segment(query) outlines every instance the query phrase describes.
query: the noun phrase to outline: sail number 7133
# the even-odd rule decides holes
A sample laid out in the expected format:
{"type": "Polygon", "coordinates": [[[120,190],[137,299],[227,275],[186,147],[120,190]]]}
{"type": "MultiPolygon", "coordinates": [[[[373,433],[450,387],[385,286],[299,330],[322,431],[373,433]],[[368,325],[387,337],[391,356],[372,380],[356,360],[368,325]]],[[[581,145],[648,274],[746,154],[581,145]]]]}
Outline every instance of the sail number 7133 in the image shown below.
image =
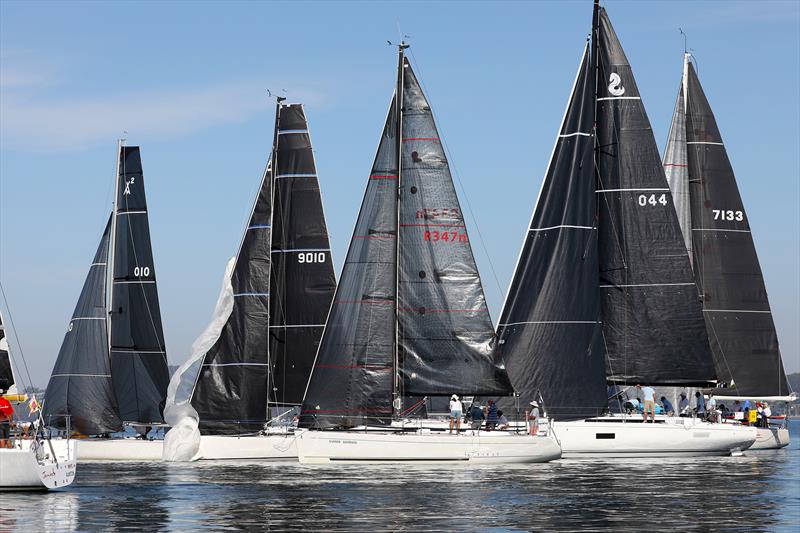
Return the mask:
{"type": "Polygon", "coordinates": [[[711,211],[714,213],[714,220],[733,221],[743,221],[743,211],[737,210],[721,210],[715,209],[711,211]]]}

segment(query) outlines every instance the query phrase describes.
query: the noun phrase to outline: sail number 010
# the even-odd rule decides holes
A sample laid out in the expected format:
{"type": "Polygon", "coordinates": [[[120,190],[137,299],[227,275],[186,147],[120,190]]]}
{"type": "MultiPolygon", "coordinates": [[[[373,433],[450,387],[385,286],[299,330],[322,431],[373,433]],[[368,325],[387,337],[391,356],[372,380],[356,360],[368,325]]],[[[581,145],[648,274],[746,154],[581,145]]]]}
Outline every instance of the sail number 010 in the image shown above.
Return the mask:
{"type": "Polygon", "coordinates": [[[146,266],[142,267],[143,266],[138,266],[134,267],[134,275],[137,277],[146,277],[150,275],[150,268],[146,266]]]}
{"type": "Polygon", "coordinates": [[[323,252],[302,252],[298,254],[298,263],[324,263],[326,259],[326,254],[323,252]]]}
{"type": "Polygon", "coordinates": [[[666,194],[662,194],[658,197],[654,194],[647,195],[642,193],[638,198],[638,204],[643,207],[648,205],[655,206],[659,204],[666,206],[667,204],[666,194]]]}

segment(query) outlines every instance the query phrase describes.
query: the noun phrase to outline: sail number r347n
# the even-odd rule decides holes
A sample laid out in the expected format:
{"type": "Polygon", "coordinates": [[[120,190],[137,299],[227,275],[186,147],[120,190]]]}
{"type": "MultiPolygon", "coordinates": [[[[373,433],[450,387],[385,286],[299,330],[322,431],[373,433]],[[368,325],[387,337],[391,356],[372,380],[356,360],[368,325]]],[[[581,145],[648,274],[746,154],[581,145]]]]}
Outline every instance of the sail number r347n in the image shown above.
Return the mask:
{"type": "Polygon", "coordinates": [[[440,241],[457,243],[466,243],[468,240],[466,232],[452,231],[447,231],[425,230],[423,234],[423,241],[439,242],[440,241]]]}

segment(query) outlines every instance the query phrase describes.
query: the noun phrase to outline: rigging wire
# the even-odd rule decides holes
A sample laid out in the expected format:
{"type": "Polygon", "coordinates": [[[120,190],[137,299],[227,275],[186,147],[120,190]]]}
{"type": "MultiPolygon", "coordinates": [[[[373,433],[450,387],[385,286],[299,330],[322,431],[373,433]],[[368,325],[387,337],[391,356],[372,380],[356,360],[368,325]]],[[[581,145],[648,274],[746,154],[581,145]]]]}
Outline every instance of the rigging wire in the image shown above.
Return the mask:
{"type": "MultiPolygon", "coordinates": [[[[2,283],[0,283],[0,293],[2,296],[3,303],[6,310],[7,323],[10,323],[16,342],[16,346],[19,351],[20,357],[23,363],[23,367],[28,381],[28,385],[23,384],[27,389],[27,386],[33,386],[33,381],[30,374],[26,359],[25,359],[21,342],[17,333],[14,321],[10,318],[10,310],[2,283]]],[[[11,346],[9,346],[9,356],[12,361],[15,361],[13,350],[11,350],[11,346]]]]}

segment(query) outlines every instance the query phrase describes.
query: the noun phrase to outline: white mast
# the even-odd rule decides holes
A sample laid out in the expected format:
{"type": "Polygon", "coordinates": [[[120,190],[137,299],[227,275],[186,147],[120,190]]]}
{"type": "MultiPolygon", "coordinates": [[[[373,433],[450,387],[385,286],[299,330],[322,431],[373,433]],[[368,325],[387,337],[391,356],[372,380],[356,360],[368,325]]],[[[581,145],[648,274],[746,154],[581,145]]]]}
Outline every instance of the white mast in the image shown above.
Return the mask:
{"type": "Polygon", "coordinates": [[[114,189],[114,195],[111,220],[111,231],[107,261],[106,290],[107,314],[107,336],[109,352],[109,360],[111,356],[111,325],[113,309],[113,287],[114,271],[115,249],[117,218],[118,207],[117,202],[119,191],[119,177],[121,149],[125,140],[124,138],[118,138],[117,145],[115,171],[114,180],[115,184],[114,189]]]}

